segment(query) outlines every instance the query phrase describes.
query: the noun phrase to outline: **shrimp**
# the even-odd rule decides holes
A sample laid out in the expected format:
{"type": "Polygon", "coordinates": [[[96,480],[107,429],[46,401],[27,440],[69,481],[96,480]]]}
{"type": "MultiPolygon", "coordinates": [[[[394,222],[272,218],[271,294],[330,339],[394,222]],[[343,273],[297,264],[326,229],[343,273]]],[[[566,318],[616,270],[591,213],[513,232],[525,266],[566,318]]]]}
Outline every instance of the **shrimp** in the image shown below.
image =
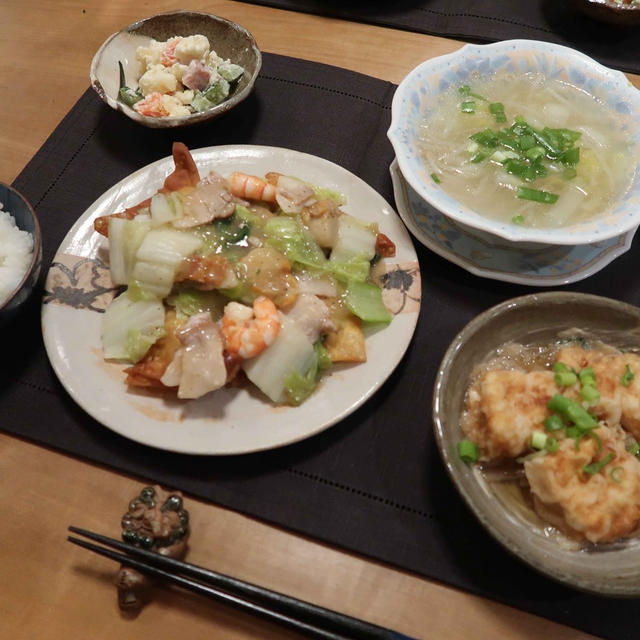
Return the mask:
{"type": "Polygon", "coordinates": [[[162,101],[162,95],[158,92],[153,92],[144,99],[134,104],[134,109],[142,115],[154,117],[161,117],[168,116],[169,114],[162,101]]]}
{"type": "MultiPolygon", "coordinates": [[[[197,167],[187,147],[182,142],[174,142],[172,148],[173,159],[175,167],[173,172],[166,177],[163,188],[158,189],[160,193],[168,193],[172,191],[186,192],[197,185],[200,179],[197,167]]],[[[97,232],[108,238],[108,225],[110,217],[132,219],[150,205],[151,197],[121,212],[99,217],[94,221],[94,227],[97,232]]]]}
{"type": "Polygon", "coordinates": [[[166,67],[170,67],[179,61],[175,55],[175,50],[178,44],[181,42],[182,38],[178,37],[167,43],[162,52],[161,59],[161,64],[166,67]]]}
{"type": "Polygon", "coordinates": [[[243,199],[260,200],[270,202],[275,202],[277,190],[275,186],[264,180],[255,176],[238,172],[234,172],[229,179],[230,190],[232,194],[243,199]]]}
{"type": "Polygon", "coordinates": [[[253,303],[253,309],[247,306],[232,301],[226,305],[222,319],[222,325],[221,332],[226,350],[245,359],[251,358],[258,355],[274,342],[279,333],[281,324],[277,308],[271,299],[261,295],[253,303]]]}

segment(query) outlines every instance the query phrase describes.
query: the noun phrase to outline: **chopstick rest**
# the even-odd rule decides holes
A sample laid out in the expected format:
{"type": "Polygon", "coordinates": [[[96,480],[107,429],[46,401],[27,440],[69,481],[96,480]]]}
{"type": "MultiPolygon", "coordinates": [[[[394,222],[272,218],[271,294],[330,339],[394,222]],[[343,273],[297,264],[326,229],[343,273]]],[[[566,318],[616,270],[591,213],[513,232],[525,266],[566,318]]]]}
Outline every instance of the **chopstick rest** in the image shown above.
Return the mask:
{"type": "MultiPolygon", "coordinates": [[[[176,491],[168,492],[157,486],[147,486],[142,489],[138,495],[130,501],[127,512],[122,517],[122,537],[125,541],[173,558],[182,559],[186,556],[189,533],[189,514],[183,507],[182,493],[176,491]]],[[[116,578],[119,608],[124,612],[135,615],[139,612],[148,596],[152,582],[146,574],[138,571],[128,563],[122,563],[116,578]]]]}
{"type": "Polygon", "coordinates": [[[297,631],[309,638],[364,640],[390,639],[399,640],[413,640],[409,637],[391,630],[250,583],[189,563],[162,555],[80,528],[69,526],[71,532],[101,543],[104,547],[72,536],[67,537],[70,542],[127,565],[147,576],[170,583],[246,612],[297,631]],[[118,554],[107,546],[123,552],[118,554]]]}

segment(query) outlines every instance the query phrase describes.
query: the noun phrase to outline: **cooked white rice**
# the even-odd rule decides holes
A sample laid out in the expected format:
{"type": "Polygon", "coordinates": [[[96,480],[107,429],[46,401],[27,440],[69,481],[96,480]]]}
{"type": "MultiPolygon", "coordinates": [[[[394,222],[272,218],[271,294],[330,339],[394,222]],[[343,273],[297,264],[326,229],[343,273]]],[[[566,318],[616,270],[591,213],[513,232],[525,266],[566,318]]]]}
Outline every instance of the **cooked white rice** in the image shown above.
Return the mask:
{"type": "Polygon", "coordinates": [[[9,212],[2,211],[3,206],[0,202],[0,305],[5,302],[21,281],[28,269],[32,259],[33,249],[33,239],[30,233],[18,229],[14,219],[9,212]]]}

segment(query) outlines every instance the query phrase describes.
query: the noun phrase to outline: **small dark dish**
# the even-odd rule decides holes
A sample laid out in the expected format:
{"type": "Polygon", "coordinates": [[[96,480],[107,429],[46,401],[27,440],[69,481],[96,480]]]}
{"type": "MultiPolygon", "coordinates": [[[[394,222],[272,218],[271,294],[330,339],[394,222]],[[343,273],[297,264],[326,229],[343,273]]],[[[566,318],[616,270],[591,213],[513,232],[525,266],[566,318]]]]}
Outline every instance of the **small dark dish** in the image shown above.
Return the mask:
{"type": "Polygon", "coordinates": [[[449,347],[441,363],[434,390],[433,410],[436,439],[445,465],[455,485],[471,510],[492,535],[508,550],[539,571],[559,581],[589,592],[613,596],[636,597],[640,596],[640,540],[637,536],[615,542],[578,548],[567,545],[561,537],[549,535],[548,527],[541,526],[532,509],[502,501],[476,465],[466,465],[457,453],[458,443],[464,438],[461,423],[467,389],[474,366],[486,360],[487,356],[506,343],[543,344],[558,340],[560,332],[576,328],[617,347],[638,349],[640,345],[640,308],[604,297],[568,292],[551,292],[525,296],[509,300],[481,314],[464,327],[449,347]]]}
{"type": "Polygon", "coordinates": [[[619,3],[612,0],[570,0],[570,3],[573,8],[583,13],[596,20],[620,27],[629,26],[636,26],[640,25],[640,5],[619,3]]]}
{"type": "Polygon", "coordinates": [[[10,213],[14,219],[18,228],[31,234],[33,238],[33,255],[27,271],[19,284],[4,302],[0,301],[0,326],[4,325],[15,316],[20,308],[30,296],[39,277],[42,259],[42,246],[40,226],[34,210],[24,197],[18,191],[7,185],[0,182],[0,201],[3,205],[3,211],[10,213]]]}
{"type": "Polygon", "coordinates": [[[151,128],[169,128],[194,124],[217,117],[233,108],[250,94],[261,66],[261,53],[253,37],[244,27],[218,16],[190,11],[176,11],[157,15],[139,21],[110,36],[99,49],[92,60],[90,76],[92,86],[103,101],[133,120],[151,128]],[[208,38],[212,48],[219,56],[243,67],[245,71],[231,95],[224,102],[204,111],[181,117],[154,117],[142,115],[117,99],[120,86],[119,61],[123,66],[127,85],[134,89],[137,85],[139,63],[136,59],[136,50],[138,46],[146,44],[152,39],[164,41],[173,36],[186,36],[200,34],[208,38]]]}

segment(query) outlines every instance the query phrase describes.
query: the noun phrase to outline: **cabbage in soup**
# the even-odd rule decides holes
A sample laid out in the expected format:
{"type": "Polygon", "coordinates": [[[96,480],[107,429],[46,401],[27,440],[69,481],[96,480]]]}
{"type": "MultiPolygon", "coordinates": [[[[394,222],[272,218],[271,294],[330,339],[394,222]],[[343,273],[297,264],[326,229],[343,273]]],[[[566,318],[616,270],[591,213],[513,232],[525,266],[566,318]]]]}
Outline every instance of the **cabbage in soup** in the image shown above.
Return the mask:
{"type": "Polygon", "coordinates": [[[459,202],[489,218],[536,228],[568,226],[584,221],[606,211],[629,188],[635,167],[631,149],[619,124],[598,100],[575,86],[537,74],[516,75],[506,74],[455,87],[443,96],[420,128],[421,153],[435,182],[459,202]]]}

